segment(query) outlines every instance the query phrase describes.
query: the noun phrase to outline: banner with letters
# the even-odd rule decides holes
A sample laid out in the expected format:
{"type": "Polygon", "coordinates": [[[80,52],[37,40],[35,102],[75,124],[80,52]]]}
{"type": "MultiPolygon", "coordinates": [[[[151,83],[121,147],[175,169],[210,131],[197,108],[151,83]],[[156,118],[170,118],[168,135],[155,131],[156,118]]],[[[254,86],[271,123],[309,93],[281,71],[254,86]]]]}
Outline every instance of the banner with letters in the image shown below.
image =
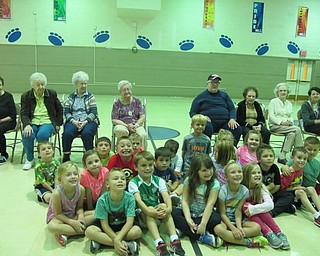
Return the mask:
{"type": "Polygon", "coordinates": [[[305,37],[306,35],[307,26],[308,14],[308,7],[305,7],[299,6],[298,11],[297,23],[296,30],[296,36],[301,37],[305,37]]]}
{"type": "Polygon", "coordinates": [[[253,4],[253,8],[252,25],[252,32],[258,33],[262,33],[263,27],[263,23],[264,7],[264,3],[262,2],[254,2],[253,4]]]}
{"type": "Polygon", "coordinates": [[[53,0],[54,2],[54,21],[66,21],[66,0],[53,0]]]}
{"type": "Polygon", "coordinates": [[[210,29],[214,29],[215,8],[215,0],[204,0],[204,5],[203,22],[203,28],[210,29]]]}

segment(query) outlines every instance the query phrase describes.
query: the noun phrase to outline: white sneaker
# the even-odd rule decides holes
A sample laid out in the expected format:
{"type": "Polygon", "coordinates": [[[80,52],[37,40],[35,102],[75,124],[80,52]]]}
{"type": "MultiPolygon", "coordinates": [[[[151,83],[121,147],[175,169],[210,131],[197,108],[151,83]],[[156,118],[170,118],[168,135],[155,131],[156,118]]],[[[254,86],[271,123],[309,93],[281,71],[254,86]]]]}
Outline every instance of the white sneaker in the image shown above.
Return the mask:
{"type": "Polygon", "coordinates": [[[34,160],[30,161],[28,161],[27,158],[23,166],[23,170],[27,170],[31,169],[34,163],[34,160]]]}

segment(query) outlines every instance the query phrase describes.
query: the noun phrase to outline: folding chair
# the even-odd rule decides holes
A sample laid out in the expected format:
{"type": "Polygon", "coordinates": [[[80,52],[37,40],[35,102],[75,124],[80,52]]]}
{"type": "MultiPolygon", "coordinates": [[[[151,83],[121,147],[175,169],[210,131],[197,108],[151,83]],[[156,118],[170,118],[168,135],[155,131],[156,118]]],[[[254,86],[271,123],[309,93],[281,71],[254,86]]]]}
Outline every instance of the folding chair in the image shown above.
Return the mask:
{"type": "Polygon", "coordinates": [[[302,132],[303,140],[304,138],[304,134],[309,135],[316,137],[318,136],[317,134],[310,132],[305,131],[304,129],[303,120],[301,114],[301,110],[298,110],[297,115],[298,125],[302,132]]]}
{"type": "Polygon", "coordinates": [[[16,103],[15,105],[16,109],[16,114],[17,112],[16,119],[16,126],[14,129],[10,130],[5,133],[6,134],[14,133],[14,137],[12,138],[8,137],[7,136],[6,141],[10,143],[7,143],[7,147],[10,147],[12,150],[12,152],[10,161],[12,164],[14,156],[16,147],[17,144],[22,142],[22,140],[20,139],[18,139],[18,134],[20,130],[21,126],[21,108],[20,104],[16,103]]]}
{"type": "MultiPolygon", "coordinates": [[[[145,121],[143,125],[146,132],[148,135],[147,126],[147,107],[146,109],[147,104],[146,97],[143,97],[142,106],[144,108],[145,114],[145,121]]],[[[114,126],[112,123],[112,132],[111,145],[112,143],[111,148],[111,150],[115,152],[116,137],[114,131],[114,126]]],[[[117,100],[117,99],[115,96],[114,100],[114,104],[117,100]]]]}
{"type": "MultiPolygon", "coordinates": [[[[278,133],[274,132],[271,131],[269,127],[268,128],[270,131],[272,136],[270,138],[270,143],[269,141],[270,146],[272,146],[274,148],[281,148],[282,150],[284,143],[285,139],[287,134],[278,133]],[[272,137],[281,137],[284,139],[282,140],[277,140],[273,138],[272,140],[272,137]],[[273,145],[270,144],[272,143],[273,145]]],[[[265,121],[266,119],[266,125],[268,122],[268,109],[266,109],[264,113],[265,121]]]]}

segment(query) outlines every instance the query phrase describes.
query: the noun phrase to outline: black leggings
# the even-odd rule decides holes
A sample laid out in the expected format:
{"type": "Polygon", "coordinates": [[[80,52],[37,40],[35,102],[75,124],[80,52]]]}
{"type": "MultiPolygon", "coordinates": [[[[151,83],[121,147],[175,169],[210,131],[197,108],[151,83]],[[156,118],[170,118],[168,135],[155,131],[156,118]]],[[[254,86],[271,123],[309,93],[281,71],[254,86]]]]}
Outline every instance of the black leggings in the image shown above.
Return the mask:
{"type": "MultiPolygon", "coordinates": [[[[174,208],[172,212],[173,220],[174,218],[175,227],[182,231],[185,235],[193,239],[198,240],[199,240],[200,235],[192,232],[187,222],[183,213],[182,209],[178,208],[174,208]]],[[[219,214],[217,212],[213,211],[208,221],[206,228],[207,231],[212,234],[214,233],[214,227],[219,224],[221,223],[221,218],[219,214]]],[[[192,218],[195,224],[200,224],[202,217],[198,217],[200,218],[192,218]]]]}

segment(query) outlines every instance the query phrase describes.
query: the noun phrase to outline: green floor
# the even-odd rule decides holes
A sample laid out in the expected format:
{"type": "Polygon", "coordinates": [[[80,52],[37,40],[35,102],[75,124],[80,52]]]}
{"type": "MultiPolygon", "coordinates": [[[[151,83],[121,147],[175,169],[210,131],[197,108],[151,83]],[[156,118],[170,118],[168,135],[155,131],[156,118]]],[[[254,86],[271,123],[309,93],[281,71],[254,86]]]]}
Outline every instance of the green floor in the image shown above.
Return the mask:
{"type": "MultiPolygon", "coordinates": [[[[0,166],[0,186],[1,190],[0,197],[1,202],[0,213],[0,226],[2,231],[0,235],[0,255],[31,256],[89,255],[89,242],[87,238],[83,237],[70,240],[64,249],[59,245],[53,235],[48,232],[45,221],[47,205],[37,202],[36,197],[33,191],[34,174],[32,170],[26,172],[22,170],[20,159],[22,148],[21,143],[17,148],[14,162],[0,166]]],[[[320,245],[318,241],[320,236],[320,228],[313,224],[311,215],[299,210],[296,215],[283,214],[275,219],[283,231],[287,235],[292,247],[289,251],[276,250],[269,247],[262,248],[260,253],[258,249],[249,249],[238,246],[232,246],[215,249],[199,244],[202,255],[247,255],[284,255],[301,256],[316,255],[320,249],[320,245]]],[[[180,132],[179,136],[175,138],[181,145],[184,136],[190,132],[190,120],[188,114],[192,98],[165,97],[147,97],[147,125],[152,126],[160,126],[174,129],[180,132]]],[[[100,96],[96,96],[101,124],[99,131],[99,136],[111,136],[111,111],[113,96],[100,96]]],[[[150,234],[146,232],[141,240],[141,246],[140,255],[148,256],[156,254],[150,234]]],[[[196,255],[188,238],[182,238],[182,244],[188,255],[196,255]]],[[[70,157],[81,166],[81,153],[75,153],[70,157]]],[[[105,249],[97,255],[114,255],[113,249],[105,249]]],[[[164,144],[165,140],[154,140],[155,146],[158,147],[164,144]]],[[[293,103],[295,111],[300,107],[301,102],[293,103]]],[[[162,226],[163,237],[168,241],[168,237],[162,226]]],[[[153,153],[153,145],[148,141],[149,150],[153,153]]],[[[20,96],[15,94],[15,99],[19,102],[20,96]]],[[[81,144],[81,140],[77,139],[76,144],[81,144]]],[[[269,101],[262,101],[267,105],[269,101]]]]}

